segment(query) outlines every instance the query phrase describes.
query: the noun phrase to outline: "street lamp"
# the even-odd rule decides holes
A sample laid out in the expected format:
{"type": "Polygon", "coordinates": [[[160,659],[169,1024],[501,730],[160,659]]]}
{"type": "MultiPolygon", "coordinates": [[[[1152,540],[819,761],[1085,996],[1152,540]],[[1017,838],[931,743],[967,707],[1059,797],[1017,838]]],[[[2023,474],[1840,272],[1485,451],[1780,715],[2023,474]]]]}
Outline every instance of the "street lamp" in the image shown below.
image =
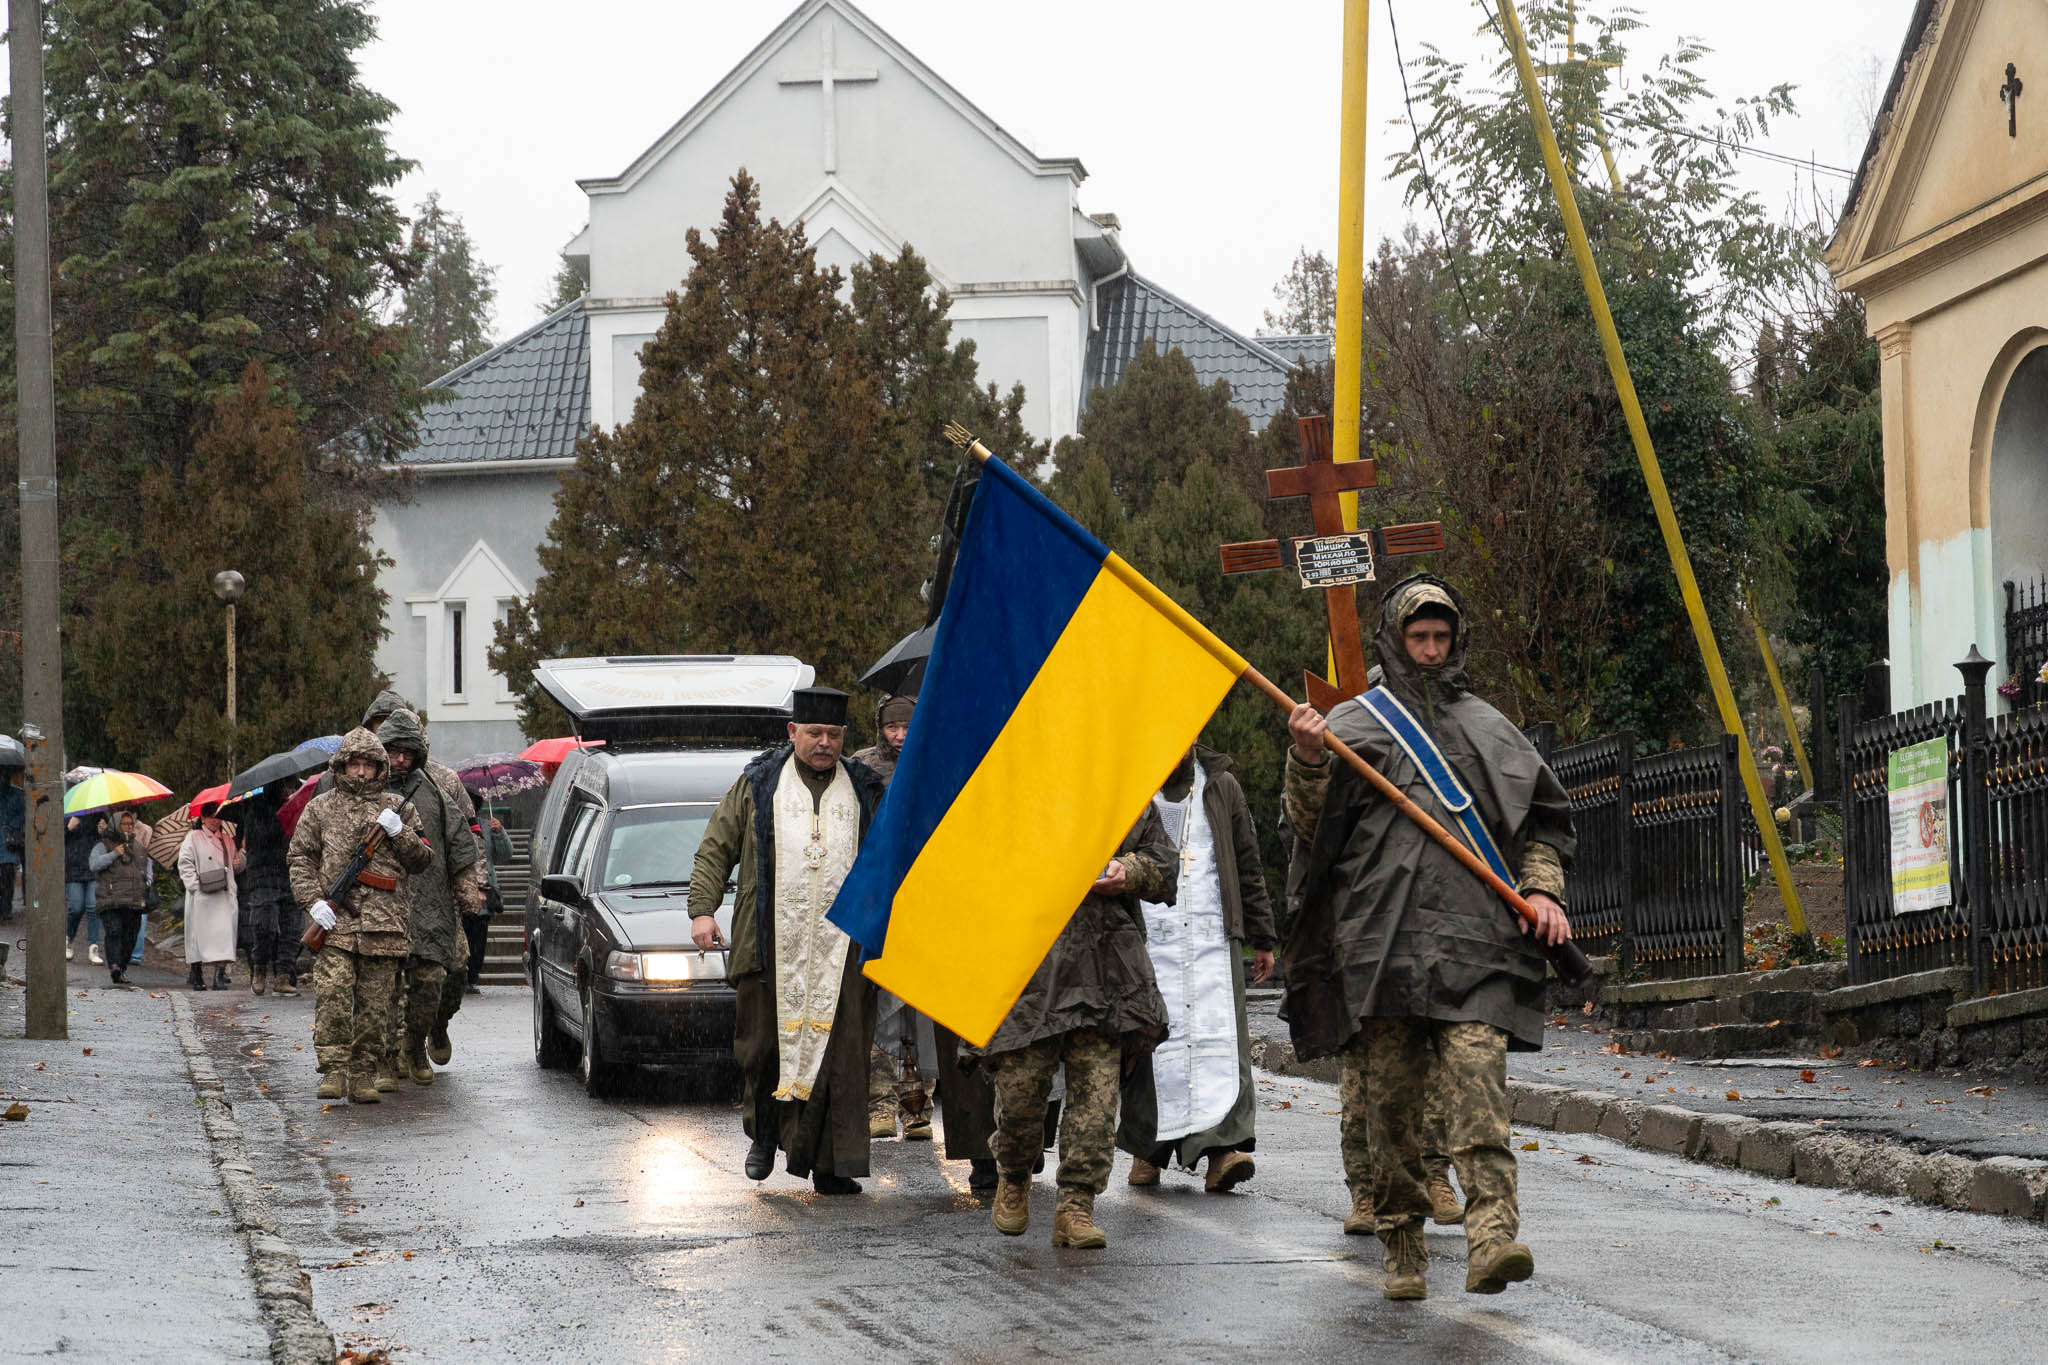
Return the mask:
{"type": "Polygon", "coordinates": [[[230,569],[217,573],[213,580],[214,593],[226,604],[226,717],[230,730],[229,768],[233,768],[235,759],[236,695],[236,604],[244,594],[246,581],[240,572],[230,569]]]}

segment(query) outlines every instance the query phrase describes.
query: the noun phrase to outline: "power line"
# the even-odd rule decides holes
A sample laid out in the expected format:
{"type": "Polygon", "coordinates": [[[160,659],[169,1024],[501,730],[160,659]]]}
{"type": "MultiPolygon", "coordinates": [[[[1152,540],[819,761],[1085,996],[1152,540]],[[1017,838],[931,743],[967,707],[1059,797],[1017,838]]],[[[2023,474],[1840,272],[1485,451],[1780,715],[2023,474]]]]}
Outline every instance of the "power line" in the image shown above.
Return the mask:
{"type": "Polygon", "coordinates": [[[1453,279],[1456,291],[1473,326],[1490,341],[1494,340],[1471,305],[1453,249],[1453,245],[1446,218],[1436,194],[1435,180],[1429,169],[1420,129],[1414,113],[1405,60],[1402,53],[1393,0],[1388,0],[1387,15],[1402,86],[1407,119],[1411,129],[1418,169],[1426,195],[1439,222],[1442,244],[1441,256],[1453,279]]]}

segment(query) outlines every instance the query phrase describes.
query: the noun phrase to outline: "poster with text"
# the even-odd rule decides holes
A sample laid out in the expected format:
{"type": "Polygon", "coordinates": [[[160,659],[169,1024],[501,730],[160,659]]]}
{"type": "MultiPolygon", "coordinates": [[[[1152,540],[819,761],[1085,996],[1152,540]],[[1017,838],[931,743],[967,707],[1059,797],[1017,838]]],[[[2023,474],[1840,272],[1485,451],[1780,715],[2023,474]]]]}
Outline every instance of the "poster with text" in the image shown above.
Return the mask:
{"type": "Polygon", "coordinates": [[[1949,850],[1948,749],[1946,738],[1938,738],[1891,752],[1888,759],[1887,780],[1891,841],[1891,882],[1894,914],[1900,914],[1952,905],[1949,850]]]}

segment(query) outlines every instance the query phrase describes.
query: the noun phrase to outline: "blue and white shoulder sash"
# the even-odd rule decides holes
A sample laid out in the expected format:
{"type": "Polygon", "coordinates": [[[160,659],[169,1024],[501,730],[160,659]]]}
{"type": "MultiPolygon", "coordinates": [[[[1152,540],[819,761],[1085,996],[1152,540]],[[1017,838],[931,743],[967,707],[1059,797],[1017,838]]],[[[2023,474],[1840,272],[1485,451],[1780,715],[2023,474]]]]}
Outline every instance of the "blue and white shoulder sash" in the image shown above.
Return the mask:
{"type": "Polygon", "coordinates": [[[1519,884],[1479,814],[1473,798],[1425,728],[1393,693],[1378,685],[1357,698],[1365,709],[1384,727],[1421,772],[1441,804],[1451,814],[1466,843],[1511,887],[1519,884]]]}

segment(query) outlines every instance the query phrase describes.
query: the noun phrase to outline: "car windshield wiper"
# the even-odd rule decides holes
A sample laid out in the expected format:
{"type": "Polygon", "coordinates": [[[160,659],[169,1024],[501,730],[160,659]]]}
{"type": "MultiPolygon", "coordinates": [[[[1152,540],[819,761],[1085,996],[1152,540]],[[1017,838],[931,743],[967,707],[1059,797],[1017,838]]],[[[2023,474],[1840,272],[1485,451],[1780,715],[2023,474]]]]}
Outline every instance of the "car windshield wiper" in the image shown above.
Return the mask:
{"type": "Polygon", "coordinates": [[[615,885],[609,889],[616,891],[621,890],[638,890],[648,888],[684,886],[689,886],[689,878],[679,879],[638,881],[615,885]]]}

